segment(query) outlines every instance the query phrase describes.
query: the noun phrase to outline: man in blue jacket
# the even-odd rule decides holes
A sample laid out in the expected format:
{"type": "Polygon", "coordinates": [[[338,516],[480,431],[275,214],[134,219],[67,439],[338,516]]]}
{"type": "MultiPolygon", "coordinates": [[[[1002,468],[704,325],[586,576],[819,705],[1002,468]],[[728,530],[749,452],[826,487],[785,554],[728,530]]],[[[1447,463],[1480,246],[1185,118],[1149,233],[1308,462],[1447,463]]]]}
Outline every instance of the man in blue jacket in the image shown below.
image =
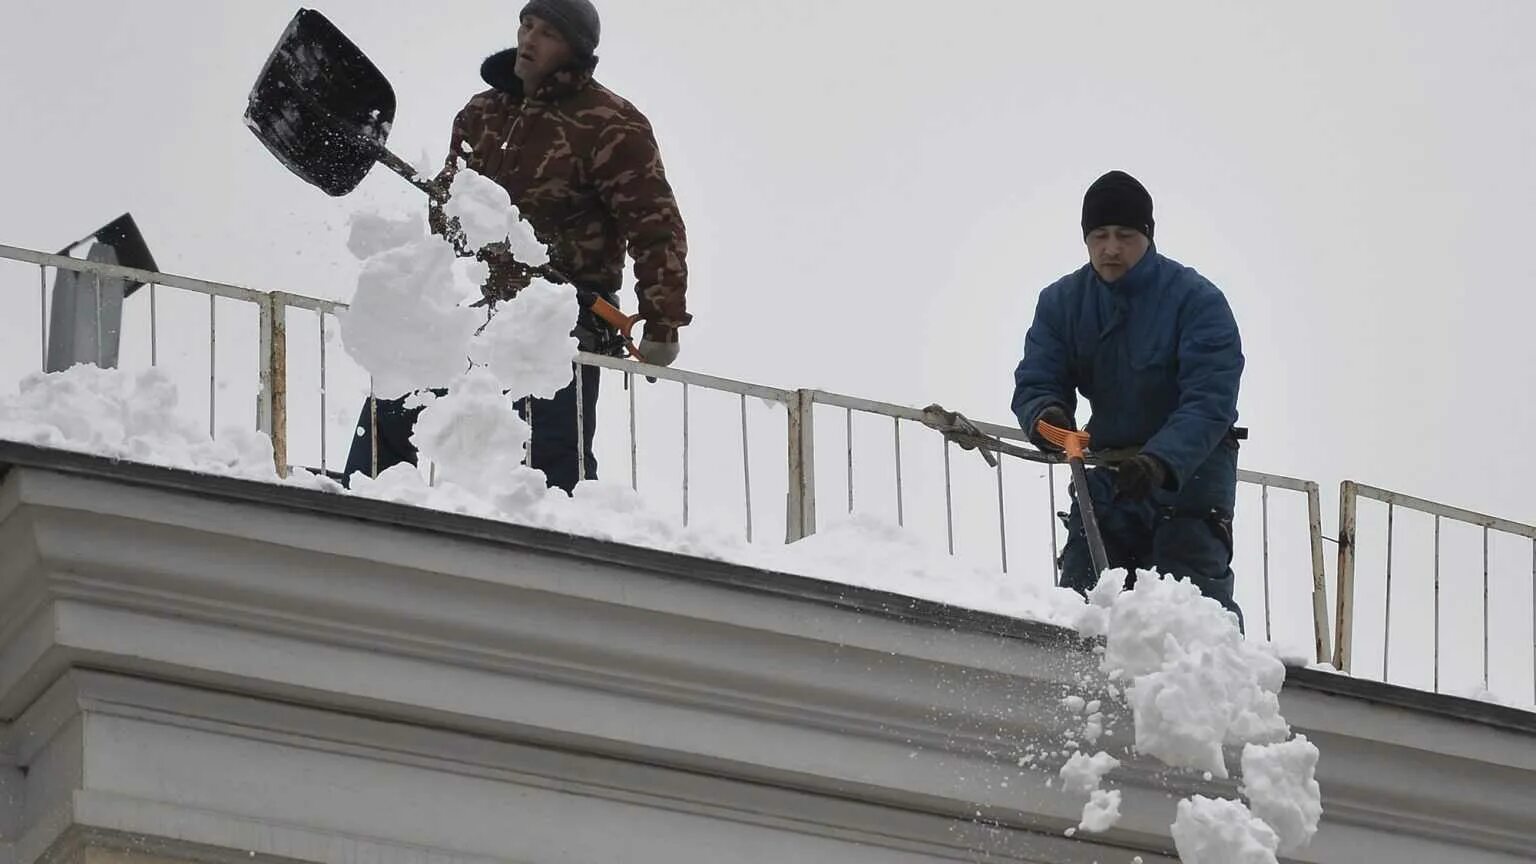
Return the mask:
{"type": "MultiPolygon", "coordinates": [[[[1085,194],[1081,224],[1091,262],[1043,290],[1016,374],[1012,407],[1022,427],[1041,449],[1057,449],[1038,435],[1037,420],[1074,430],[1078,391],[1089,400],[1093,412],[1087,427],[1094,451],[1139,447],[1139,451],[1113,469],[1096,468],[1087,472],[1089,490],[1112,567],[1153,570],[1188,580],[1242,618],[1233,597],[1232,530],[1237,471],[1236,406],[1244,360],[1236,321],[1222,292],[1194,270],[1161,255],[1155,248],[1152,198],[1132,176],[1115,170],[1098,179],[1085,194]]],[[[1068,519],[1069,538],[1061,557],[1061,584],[1084,593],[1097,583],[1076,503],[1068,519]]]]}

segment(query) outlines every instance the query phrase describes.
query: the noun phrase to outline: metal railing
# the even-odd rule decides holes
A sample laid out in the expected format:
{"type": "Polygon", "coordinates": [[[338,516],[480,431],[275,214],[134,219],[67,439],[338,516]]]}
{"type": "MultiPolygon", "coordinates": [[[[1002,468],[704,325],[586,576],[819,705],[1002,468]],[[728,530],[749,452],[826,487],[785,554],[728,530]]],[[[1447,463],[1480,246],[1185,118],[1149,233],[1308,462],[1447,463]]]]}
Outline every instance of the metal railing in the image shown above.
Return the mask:
{"type": "MultiPolygon", "coordinates": [[[[256,428],[271,437],[278,471],[284,474],[288,472],[287,449],[286,310],[295,308],[319,313],[323,332],[325,316],[346,308],[344,304],[282,292],[266,292],[218,282],[87,261],[0,244],[0,258],[36,265],[39,269],[40,303],[40,334],[43,369],[47,363],[47,267],[93,276],[98,285],[103,277],[145,283],[150,297],[151,364],[159,365],[158,287],[168,287],[205,295],[209,298],[209,435],[216,433],[217,393],[217,301],[222,298],[254,305],[258,311],[259,346],[257,361],[259,381],[256,428]]],[[[325,339],[321,338],[321,362],[323,371],[325,339]]]]}
{"type": "Polygon", "coordinates": [[[1491,538],[1498,534],[1530,540],[1531,550],[1533,694],[1536,694],[1536,527],[1350,481],[1341,483],[1339,524],[1337,638],[1334,665],[1342,671],[1352,672],[1356,625],[1356,570],[1359,546],[1359,500],[1363,498],[1387,505],[1386,524],[1382,648],[1382,681],[1390,681],[1391,672],[1394,557],[1393,552],[1398,510],[1405,510],[1433,517],[1432,577],[1433,583],[1432,691],[1441,691],[1442,655],[1442,525],[1446,521],[1479,528],[1481,541],[1481,680],[1484,691],[1490,686],[1490,636],[1492,619],[1490,602],[1491,538]]]}
{"type": "MultiPolygon", "coordinates": [[[[740,403],[741,485],[745,511],[744,529],[749,541],[757,532],[753,522],[751,452],[747,407],[748,397],[783,406],[787,412],[785,458],[785,540],[790,543],[814,534],[817,524],[815,408],[841,409],[845,414],[848,509],[855,509],[853,416],[868,415],[890,421],[894,456],[889,489],[894,498],[897,523],[909,522],[902,440],[904,424],[935,438],[935,446],[942,446],[945,536],[950,553],[956,552],[955,499],[949,440],[923,424],[923,412],[913,408],[814,389],[782,389],[712,376],[682,369],[657,367],[585,353],[577,361],[578,375],[584,367],[623,373],[627,387],[631,485],[638,487],[639,455],[634,382],[639,375],[682,386],[682,518],[686,523],[692,511],[690,393],[693,389],[735,395],[740,403]]],[[[157,287],[169,287],[209,296],[209,425],[213,430],[217,408],[216,303],[221,299],[253,304],[258,311],[256,428],[270,435],[279,472],[290,471],[288,405],[288,310],[297,309],[317,313],[320,327],[319,360],[321,413],[320,466],[326,467],[326,347],[327,317],[347,308],[346,304],[282,292],[265,292],[222,283],[81,260],[0,245],[0,257],[37,266],[40,274],[41,338],[47,340],[47,267],[61,268],[83,274],[141,282],[149,287],[150,363],[159,363],[157,287]]],[[[1331,647],[1318,485],[1310,481],[1240,470],[1239,482],[1259,490],[1261,498],[1262,551],[1253,566],[1240,568],[1263,576],[1266,636],[1272,636],[1270,491],[1278,490],[1306,497],[1314,643],[1317,658],[1347,657],[1350,614],[1343,599],[1351,592],[1340,590],[1339,647],[1331,647]]],[[[1037,453],[1026,458],[1045,467],[1052,569],[1057,568],[1061,540],[1058,533],[1056,455],[1037,453]]],[[[1005,571],[1009,566],[1007,503],[1003,459],[996,466],[998,560],[1005,571]]],[[[1018,428],[977,422],[982,432],[1014,443],[1028,440],[1018,428]]]]}

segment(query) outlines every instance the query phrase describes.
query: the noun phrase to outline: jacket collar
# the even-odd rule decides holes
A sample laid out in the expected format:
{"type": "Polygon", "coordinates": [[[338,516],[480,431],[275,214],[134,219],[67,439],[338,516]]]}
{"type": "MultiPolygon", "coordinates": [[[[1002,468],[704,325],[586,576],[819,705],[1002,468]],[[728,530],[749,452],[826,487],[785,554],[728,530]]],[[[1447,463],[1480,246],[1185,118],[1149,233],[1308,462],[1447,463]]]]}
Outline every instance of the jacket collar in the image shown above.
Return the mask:
{"type": "Polygon", "coordinates": [[[482,79],[492,87],[507,94],[520,101],[526,98],[530,101],[545,102],[558,102],[578,92],[591,82],[596,63],[596,57],[590,62],[560,70],[549,77],[531,97],[524,92],[523,84],[514,71],[517,51],[515,47],[495,53],[483,61],[480,71],[482,79]]]}
{"type": "Polygon", "coordinates": [[[1139,262],[1118,280],[1113,283],[1106,283],[1089,262],[1088,269],[1093,282],[1116,295],[1125,295],[1134,293],[1154,283],[1162,258],[1153,242],[1139,262]]]}

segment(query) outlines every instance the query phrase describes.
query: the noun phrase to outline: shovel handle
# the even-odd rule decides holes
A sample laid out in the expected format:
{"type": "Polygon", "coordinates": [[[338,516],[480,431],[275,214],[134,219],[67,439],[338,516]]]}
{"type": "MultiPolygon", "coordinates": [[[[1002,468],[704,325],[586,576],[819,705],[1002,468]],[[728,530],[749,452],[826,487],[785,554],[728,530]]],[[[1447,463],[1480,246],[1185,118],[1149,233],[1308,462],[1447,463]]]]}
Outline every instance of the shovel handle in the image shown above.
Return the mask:
{"type": "Polygon", "coordinates": [[[634,343],[632,333],[634,325],[643,320],[643,316],[638,314],[630,316],[625,315],[623,311],[599,296],[592,301],[590,308],[596,315],[618,331],[624,339],[626,349],[630,356],[641,362],[646,362],[634,343]]]}
{"type": "Polygon", "coordinates": [[[1062,448],[1070,459],[1083,460],[1090,443],[1090,435],[1086,432],[1076,431],[1060,428],[1043,421],[1037,421],[1037,427],[1042,437],[1048,441],[1062,448]]]}
{"type": "Polygon", "coordinates": [[[1096,580],[1109,566],[1107,552],[1093,507],[1085,466],[1085,454],[1090,442],[1090,435],[1086,432],[1063,429],[1039,420],[1037,426],[1042,437],[1065,450],[1073,478],[1072,485],[1084,531],[1096,580]]]}

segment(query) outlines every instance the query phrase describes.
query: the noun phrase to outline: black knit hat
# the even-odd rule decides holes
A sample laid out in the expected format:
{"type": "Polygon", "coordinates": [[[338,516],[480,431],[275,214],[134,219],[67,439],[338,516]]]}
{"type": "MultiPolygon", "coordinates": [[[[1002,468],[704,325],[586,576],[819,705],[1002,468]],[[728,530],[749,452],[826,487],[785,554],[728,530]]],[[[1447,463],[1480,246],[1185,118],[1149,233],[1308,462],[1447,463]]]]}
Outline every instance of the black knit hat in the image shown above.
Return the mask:
{"type": "Polygon", "coordinates": [[[1116,170],[1105,174],[1092,184],[1085,195],[1082,216],[1082,227],[1084,236],[1099,227],[1114,225],[1134,228],[1151,240],[1154,232],[1153,203],[1150,195],[1143,185],[1129,174],[1116,170]]]}
{"type": "Polygon", "coordinates": [[[589,0],[532,0],[523,9],[518,18],[534,15],[547,21],[555,27],[568,41],[579,59],[587,61],[592,59],[600,40],[600,19],[596,9],[589,0]]]}

